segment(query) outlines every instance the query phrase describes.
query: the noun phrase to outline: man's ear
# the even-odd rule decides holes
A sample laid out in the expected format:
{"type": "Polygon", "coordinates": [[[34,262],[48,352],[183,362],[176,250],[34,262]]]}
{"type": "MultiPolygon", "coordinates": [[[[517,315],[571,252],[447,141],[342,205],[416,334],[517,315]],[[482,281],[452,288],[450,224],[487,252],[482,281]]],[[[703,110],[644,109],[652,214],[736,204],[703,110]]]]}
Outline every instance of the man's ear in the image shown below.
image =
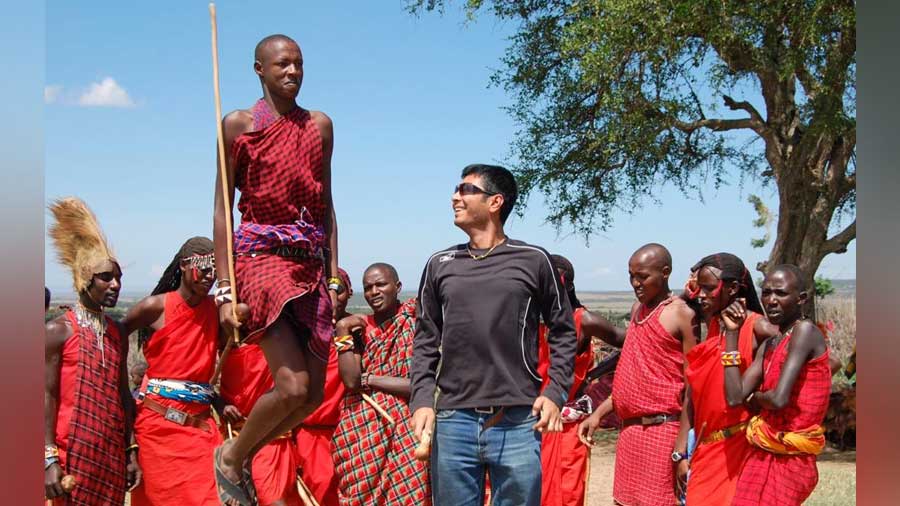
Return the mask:
{"type": "Polygon", "coordinates": [[[262,77],[262,64],[259,60],[255,60],[253,65],[254,71],[258,76],[262,77]]]}
{"type": "Polygon", "coordinates": [[[738,294],[739,288],[739,283],[736,281],[730,281],[729,284],[728,289],[729,297],[733,297],[738,294]]]}
{"type": "Polygon", "coordinates": [[[799,304],[804,305],[807,301],[809,297],[809,292],[806,290],[804,290],[799,292],[798,297],[798,302],[799,304]]]}
{"type": "Polygon", "coordinates": [[[398,292],[402,290],[402,282],[398,280],[397,282],[398,292]]]}
{"type": "Polygon", "coordinates": [[[661,270],[664,279],[668,279],[671,273],[671,266],[667,265],[664,265],[661,270]]]}
{"type": "Polygon", "coordinates": [[[502,209],[504,202],[504,198],[502,194],[498,194],[489,197],[493,199],[491,204],[489,205],[490,210],[499,212],[500,209],[502,209]]]}

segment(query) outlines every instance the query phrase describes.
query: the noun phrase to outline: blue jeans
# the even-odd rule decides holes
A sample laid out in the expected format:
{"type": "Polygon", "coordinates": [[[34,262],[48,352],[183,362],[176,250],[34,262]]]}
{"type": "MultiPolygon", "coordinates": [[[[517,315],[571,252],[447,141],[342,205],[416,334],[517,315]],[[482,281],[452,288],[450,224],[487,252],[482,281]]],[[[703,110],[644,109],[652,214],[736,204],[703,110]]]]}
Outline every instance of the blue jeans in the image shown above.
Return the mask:
{"type": "Polygon", "coordinates": [[[473,409],[441,410],[436,413],[436,427],[432,450],[432,482],[434,506],[484,506],[485,469],[490,473],[492,506],[539,506],[541,493],[541,435],[530,427],[539,419],[531,414],[531,406],[507,407],[498,423],[485,430],[484,423],[494,415],[477,412],[473,409]]]}

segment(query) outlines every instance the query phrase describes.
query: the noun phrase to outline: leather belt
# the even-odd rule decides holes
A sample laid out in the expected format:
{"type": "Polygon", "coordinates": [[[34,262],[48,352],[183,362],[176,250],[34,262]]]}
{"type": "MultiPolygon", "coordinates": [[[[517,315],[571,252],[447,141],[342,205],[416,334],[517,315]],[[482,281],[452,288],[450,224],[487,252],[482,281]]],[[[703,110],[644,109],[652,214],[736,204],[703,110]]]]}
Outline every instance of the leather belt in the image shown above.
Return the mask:
{"type": "Polygon", "coordinates": [[[674,414],[658,414],[631,418],[623,420],[623,427],[634,425],[650,426],[663,424],[663,423],[680,420],[680,413],[676,413],[674,414]]]}
{"type": "Polygon", "coordinates": [[[272,248],[255,250],[244,252],[235,253],[235,256],[254,257],[261,255],[273,255],[287,258],[324,259],[324,253],[321,249],[315,252],[311,252],[307,249],[303,248],[288,246],[280,246],[272,248]]]}
{"type": "Polygon", "coordinates": [[[707,435],[700,440],[700,444],[704,444],[716,442],[723,440],[745,431],[748,422],[743,422],[738,424],[722,429],[713,432],[707,435]]]}
{"type": "Polygon", "coordinates": [[[485,420],[482,431],[492,427],[501,421],[506,408],[502,406],[493,406],[489,407],[477,407],[472,410],[479,414],[491,414],[491,416],[485,420]]]}
{"type": "Polygon", "coordinates": [[[178,425],[194,427],[209,431],[211,431],[208,420],[210,413],[209,411],[196,415],[192,415],[172,407],[162,405],[149,396],[145,396],[143,400],[143,406],[163,416],[167,420],[178,425]]]}

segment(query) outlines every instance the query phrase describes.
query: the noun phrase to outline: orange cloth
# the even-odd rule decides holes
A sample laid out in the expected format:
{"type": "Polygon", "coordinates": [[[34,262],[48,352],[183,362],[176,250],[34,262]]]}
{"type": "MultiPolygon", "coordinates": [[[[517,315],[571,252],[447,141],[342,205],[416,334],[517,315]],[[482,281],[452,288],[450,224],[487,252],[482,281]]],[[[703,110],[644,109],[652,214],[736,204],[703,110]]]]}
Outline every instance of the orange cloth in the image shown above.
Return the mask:
{"type": "Polygon", "coordinates": [[[295,443],[297,463],[299,465],[302,479],[321,506],[338,506],[338,481],[336,477],[332,457],[334,450],[332,439],[340,414],[341,401],[345,392],[345,387],[339,375],[337,353],[333,344],[330,348],[326,372],[323,403],[311,414],[303,422],[296,430],[295,443]]]}
{"type": "MultiPolygon", "coordinates": [[[[260,506],[267,506],[281,499],[286,506],[303,506],[297,488],[296,476],[297,462],[292,438],[277,438],[258,451],[251,464],[253,479],[260,506]]],[[[223,367],[220,387],[221,397],[234,406],[246,417],[259,397],[273,388],[274,383],[262,350],[258,345],[244,345],[231,350],[223,367]]]]}
{"type": "MultiPolygon", "coordinates": [[[[565,423],[561,433],[546,433],[541,436],[542,485],[541,506],[583,506],[586,464],[589,454],[588,447],[580,442],[578,435],[579,422],[565,423]]],[[[574,380],[570,389],[568,401],[574,400],[576,393],[584,381],[589,370],[593,364],[593,353],[592,346],[588,346],[586,351],[576,356],[573,375],[574,380]]],[[[539,330],[539,354],[538,371],[543,379],[542,389],[549,383],[550,350],[546,338],[546,328],[542,323],[539,330]]],[[[581,307],[575,310],[573,314],[577,338],[581,338],[583,334],[581,324],[585,309],[581,307]]]]}
{"type": "MultiPolygon", "coordinates": [[[[213,474],[208,469],[214,450],[223,441],[211,416],[205,429],[179,425],[167,420],[160,414],[145,408],[139,402],[134,434],[140,447],[138,455],[143,474],[142,484],[131,493],[131,505],[138,506],[175,504],[219,506],[213,474]]],[[[153,333],[143,350],[148,365],[146,378],[172,379],[204,383],[209,381],[214,369],[218,334],[218,312],[212,298],[208,297],[195,307],[189,306],[177,291],[165,293],[164,326],[153,333]]],[[[211,407],[206,404],[180,401],[153,396],[158,403],[192,414],[208,413],[211,407]]]]}
{"type": "MultiPolygon", "coordinates": [[[[688,364],[686,375],[691,388],[694,418],[693,425],[697,440],[701,441],[712,433],[748,421],[751,415],[743,405],[729,408],[725,397],[724,368],[721,362],[721,354],[725,347],[725,337],[716,318],[710,324],[706,340],[693,348],[686,356],[688,364]]],[[[744,434],[740,433],[716,442],[698,444],[691,460],[691,474],[688,481],[687,504],[720,505],[730,505],[733,499],[738,478],[751,448],[744,434]]],[[[740,330],[737,348],[743,360],[739,368],[743,375],[753,358],[754,323],[761,315],[750,312],[740,330]]]]}

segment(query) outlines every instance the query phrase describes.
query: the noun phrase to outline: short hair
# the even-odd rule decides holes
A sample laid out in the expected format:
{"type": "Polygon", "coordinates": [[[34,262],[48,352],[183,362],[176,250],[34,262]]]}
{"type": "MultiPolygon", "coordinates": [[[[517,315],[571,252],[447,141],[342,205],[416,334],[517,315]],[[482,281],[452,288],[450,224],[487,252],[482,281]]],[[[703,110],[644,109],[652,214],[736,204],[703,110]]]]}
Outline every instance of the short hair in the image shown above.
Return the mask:
{"type": "Polygon", "coordinates": [[[799,267],[793,264],[779,264],[769,270],[767,274],[770,274],[778,271],[783,272],[787,272],[791,274],[795,277],[798,292],[802,292],[807,290],[807,285],[802,272],[799,267]]]}
{"type": "Polygon", "coordinates": [[[472,175],[480,176],[486,191],[502,194],[504,201],[500,213],[501,223],[505,224],[508,217],[511,213],[516,203],[518,194],[517,186],[515,178],[511,172],[505,168],[500,166],[483,164],[470,164],[463,169],[461,176],[463,178],[472,175]]]}
{"type": "Polygon", "coordinates": [[[391,265],[387,263],[381,262],[376,262],[367,267],[364,272],[364,276],[369,272],[374,269],[379,269],[387,272],[392,277],[394,282],[398,282],[400,281],[398,273],[396,269],[391,265]]]}
{"type": "Polygon", "coordinates": [[[649,243],[642,246],[635,251],[632,256],[633,257],[641,253],[650,252],[655,255],[658,260],[665,266],[672,268],[672,258],[671,254],[667,248],[661,244],[657,243],[649,243]]]}
{"type": "Polygon", "coordinates": [[[254,52],[254,60],[257,61],[261,60],[261,55],[264,49],[270,44],[277,41],[283,41],[291,43],[295,45],[299,48],[299,44],[291,38],[282,34],[272,34],[261,39],[256,46],[254,52]]]}
{"type": "Polygon", "coordinates": [[[51,297],[51,293],[49,289],[45,286],[45,311],[49,308],[51,297]]]}

